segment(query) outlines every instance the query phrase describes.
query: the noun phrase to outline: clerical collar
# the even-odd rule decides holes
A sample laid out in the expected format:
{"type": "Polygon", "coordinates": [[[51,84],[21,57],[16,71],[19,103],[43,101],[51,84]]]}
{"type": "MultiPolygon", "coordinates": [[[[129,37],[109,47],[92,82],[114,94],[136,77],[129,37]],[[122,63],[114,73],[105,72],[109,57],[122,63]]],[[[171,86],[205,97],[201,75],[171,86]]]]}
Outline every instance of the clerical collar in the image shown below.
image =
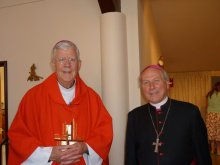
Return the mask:
{"type": "Polygon", "coordinates": [[[58,81],[58,85],[59,87],[64,100],[66,103],[66,104],[70,105],[72,102],[72,101],[75,97],[75,87],[76,81],[75,79],[73,84],[75,84],[70,88],[66,89],[68,88],[64,88],[58,81]]]}
{"type": "Polygon", "coordinates": [[[59,81],[58,82],[59,85],[63,87],[61,88],[68,89],[72,89],[70,88],[74,87],[76,80],[77,79],[75,79],[72,84],[69,88],[65,88],[65,87],[61,85],[59,81]]]}
{"type": "Polygon", "coordinates": [[[163,101],[162,101],[159,103],[154,104],[150,102],[151,105],[155,107],[157,108],[155,109],[160,109],[162,105],[163,105],[167,102],[168,98],[167,96],[166,96],[163,101]]]}

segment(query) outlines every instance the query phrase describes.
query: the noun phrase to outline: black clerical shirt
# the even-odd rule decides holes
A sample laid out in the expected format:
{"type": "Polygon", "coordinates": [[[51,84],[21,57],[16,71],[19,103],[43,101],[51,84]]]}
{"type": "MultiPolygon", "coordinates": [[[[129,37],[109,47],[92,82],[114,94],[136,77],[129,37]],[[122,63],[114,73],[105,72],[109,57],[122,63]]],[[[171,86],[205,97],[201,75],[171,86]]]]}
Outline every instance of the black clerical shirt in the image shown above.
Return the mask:
{"type": "Polygon", "coordinates": [[[166,104],[162,106],[160,111],[156,111],[156,108],[148,104],[139,107],[129,112],[128,116],[128,120],[126,138],[126,156],[125,165],[190,165],[193,160],[196,159],[197,165],[211,165],[211,158],[209,153],[207,135],[206,127],[200,113],[199,108],[189,103],[173,100],[169,98],[166,104]],[[161,133],[159,137],[159,141],[162,146],[158,146],[158,153],[154,152],[155,150],[155,145],[152,144],[156,141],[157,135],[155,129],[160,133],[163,126],[164,124],[164,128],[161,133]],[[168,115],[167,113],[169,106],[171,100],[171,105],[168,115]],[[167,119],[165,123],[164,122],[167,114],[167,119]],[[152,120],[153,120],[155,127],[153,126],[152,120]],[[152,117],[151,121],[150,113],[152,117]]]}

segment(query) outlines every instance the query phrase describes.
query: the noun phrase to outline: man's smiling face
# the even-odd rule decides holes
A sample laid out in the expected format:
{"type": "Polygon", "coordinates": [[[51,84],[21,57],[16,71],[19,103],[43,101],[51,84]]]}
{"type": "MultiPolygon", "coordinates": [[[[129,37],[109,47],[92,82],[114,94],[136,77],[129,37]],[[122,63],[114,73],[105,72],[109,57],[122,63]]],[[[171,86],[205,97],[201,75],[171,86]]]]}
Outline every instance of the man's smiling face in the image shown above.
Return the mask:
{"type": "Polygon", "coordinates": [[[167,96],[168,92],[168,90],[169,86],[168,81],[165,80],[163,74],[160,70],[154,68],[150,68],[146,70],[141,74],[141,85],[142,91],[146,99],[150,102],[155,104],[161,102],[167,96]]]}
{"type": "Polygon", "coordinates": [[[63,87],[67,88],[71,87],[72,84],[74,80],[78,74],[81,67],[81,62],[82,61],[78,60],[77,54],[75,48],[71,47],[66,50],[61,49],[57,49],[55,54],[55,58],[52,63],[52,65],[55,71],[59,82],[63,87]]]}

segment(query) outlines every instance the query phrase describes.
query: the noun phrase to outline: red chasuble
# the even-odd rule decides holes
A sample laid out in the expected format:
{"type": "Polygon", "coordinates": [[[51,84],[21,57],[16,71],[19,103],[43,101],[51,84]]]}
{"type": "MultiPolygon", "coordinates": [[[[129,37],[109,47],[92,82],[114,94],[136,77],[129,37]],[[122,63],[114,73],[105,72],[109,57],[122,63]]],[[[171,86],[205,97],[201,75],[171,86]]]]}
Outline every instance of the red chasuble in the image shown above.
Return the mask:
{"type": "MultiPolygon", "coordinates": [[[[76,77],[76,95],[71,105],[67,105],[64,100],[59,89],[56,74],[54,73],[42,83],[29,90],[23,98],[19,106],[18,111],[10,128],[8,134],[10,140],[9,149],[8,165],[19,165],[26,160],[34,152],[36,148],[42,146],[42,147],[55,146],[56,142],[53,135],[62,134],[62,127],[64,122],[70,125],[73,118],[77,124],[77,138],[87,143],[103,160],[103,165],[108,165],[108,156],[110,149],[113,135],[112,126],[112,119],[103,104],[99,96],[90,87],[86,86],[79,76],[76,77]]],[[[84,159],[82,157],[80,162],[73,164],[76,165],[85,165],[84,159]]],[[[52,163],[56,165],[60,163],[52,163]]]]}

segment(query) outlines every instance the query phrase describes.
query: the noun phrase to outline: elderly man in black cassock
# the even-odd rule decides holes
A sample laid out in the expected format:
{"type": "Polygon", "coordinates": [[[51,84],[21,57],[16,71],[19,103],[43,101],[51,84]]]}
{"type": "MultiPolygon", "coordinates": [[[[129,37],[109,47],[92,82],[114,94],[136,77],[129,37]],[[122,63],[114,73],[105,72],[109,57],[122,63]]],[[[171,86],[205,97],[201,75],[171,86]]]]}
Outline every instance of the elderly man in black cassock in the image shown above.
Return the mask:
{"type": "Polygon", "coordinates": [[[126,138],[126,151],[125,164],[128,165],[194,165],[192,164],[201,165],[211,165],[212,163],[208,147],[207,132],[206,127],[200,113],[198,107],[190,103],[174,100],[168,97],[168,90],[169,86],[168,77],[164,69],[156,65],[149,65],[140,73],[140,81],[142,92],[148,103],[135,109],[128,113],[128,118],[126,138]]]}

